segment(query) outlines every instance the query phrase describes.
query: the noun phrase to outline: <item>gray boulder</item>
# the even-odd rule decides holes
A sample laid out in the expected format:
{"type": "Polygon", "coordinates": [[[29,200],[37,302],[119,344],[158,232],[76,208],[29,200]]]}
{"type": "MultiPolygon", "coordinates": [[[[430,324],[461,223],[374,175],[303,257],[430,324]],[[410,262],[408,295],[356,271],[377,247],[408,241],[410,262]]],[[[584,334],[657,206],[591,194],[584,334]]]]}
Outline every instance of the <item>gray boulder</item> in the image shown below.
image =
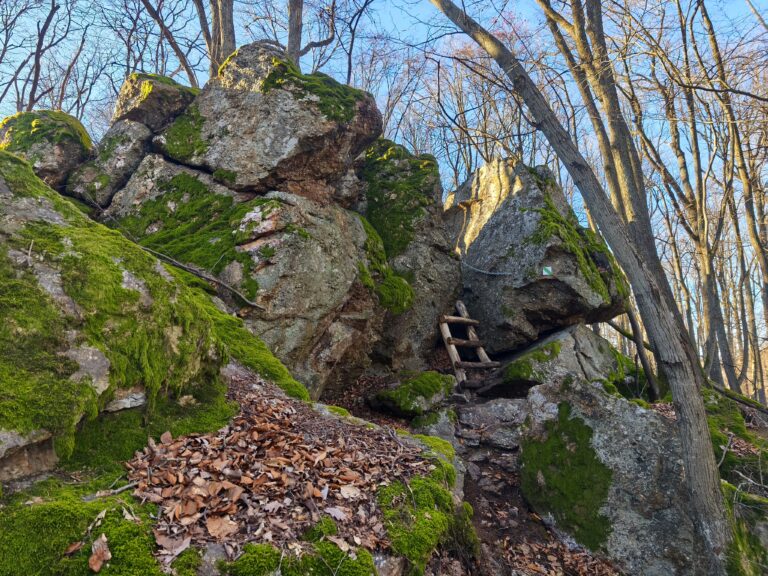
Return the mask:
{"type": "Polygon", "coordinates": [[[508,451],[519,449],[521,438],[520,428],[528,417],[528,402],[523,398],[515,399],[499,398],[480,404],[471,404],[457,407],[458,421],[460,425],[459,434],[469,446],[481,446],[508,451]]]}
{"type": "Polygon", "coordinates": [[[569,327],[541,340],[506,360],[503,366],[480,391],[481,395],[493,397],[521,398],[526,396],[529,389],[534,386],[546,383],[561,383],[568,379],[575,378],[588,381],[612,381],[624,375],[624,360],[609,342],[584,325],[580,324],[569,327]]]}
{"type": "Polygon", "coordinates": [[[481,336],[491,354],[512,351],[536,341],[544,334],[569,325],[605,321],[621,313],[628,290],[626,283],[605,243],[593,232],[581,227],[551,174],[545,169],[530,169],[520,162],[498,161],[477,172],[468,183],[448,199],[446,207],[457,248],[463,256],[464,300],[472,316],[481,322],[481,336]]]}
{"type": "Polygon", "coordinates": [[[383,121],[370,94],[339,84],[323,74],[304,75],[288,61],[284,53],[273,44],[257,42],[240,48],[222,66],[218,76],[209,82],[192,105],[156,141],[166,154],[177,162],[205,169],[234,189],[257,192],[282,190],[322,202],[338,199],[350,205],[356,199],[348,197],[350,186],[341,185],[339,198],[335,198],[338,184],[346,177],[355,157],[381,133],[383,121]]]}
{"type": "Polygon", "coordinates": [[[320,204],[290,193],[274,192],[261,196],[234,191],[216,182],[209,174],[166,161],[161,155],[147,155],[126,186],[114,198],[105,219],[149,247],[214,276],[235,289],[262,309],[253,308],[226,288],[219,292],[231,311],[240,311],[249,330],[262,339],[289,368],[294,376],[307,385],[316,399],[325,388],[351,381],[369,364],[368,355],[379,336],[385,309],[380,306],[375,292],[361,283],[362,269],[374,283],[369,267],[368,237],[359,216],[334,204],[320,204]]]}
{"type": "Polygon", "coordinates": [[[69,177],[66,190],[68,195],[90,203],[94,202],[104,209],[109,205],[115,193],[122,188],[141,162],[147,151],[153,133],[145,125],[129,120],[119,120],[111,126],[97,147],[95,158],[78,167],[69,177]]]}
{"type": "Polygon", "coordinates": [[[654,411],[606,393],[600,384],[575,380],[538,386],[530,390],[528,426],[522,429],[521,484],[524,495],[531,505],[561,533],[592,550],[604,553],[629,575],[658,576],[699,574],[703,567],[697,565],[700,557],[689,508],[680,444],[675,424],[654,411]]]}
{"type": "Polygon", "coordinates": [[[71,171],[87,159],[92,149],[92,142],[86,130],[77,119],[61,111],[37,110],[30,112],[22,112],[4,119],[0,124],[0,149],[14,154],[26,160],[31,164],[36,175],[49,185],[57,190],[63,188],[71,171]]]}
{"type": "Polygon", "coordinates": [[[183,86],[170,78],[154,74],[132,73],[124,82],[119,93],[112,121],[116,123],[123,120],[129,120],[143,124],[154,132],[158,132],[186,109],[199,92],[199,90],[183,86]]]}
{"type": "MultiPolygon", "coordinates": [[[[274,203],[274,211],[259,216],[260,220],[255,229],[266,227],[269,231],[257,235],[241,248],[259,262],[253,275],[259,287],[256,302],[265,309],[253,311],[245,320],[248,328],[267,343],[274,352],[309,389],[313,397],[318,398],[326,388],[337,388],[350,383],[370,364],[369,355],[380,334],[385,312],[374,293],[362,283],[360,266],[368,261],[366,232],[358,216],[334,204],[323,205],[293,194],[273,192],[264,197],[274,203]]],[[[239,270],[228,270],[236,278],[239,270]]]]}

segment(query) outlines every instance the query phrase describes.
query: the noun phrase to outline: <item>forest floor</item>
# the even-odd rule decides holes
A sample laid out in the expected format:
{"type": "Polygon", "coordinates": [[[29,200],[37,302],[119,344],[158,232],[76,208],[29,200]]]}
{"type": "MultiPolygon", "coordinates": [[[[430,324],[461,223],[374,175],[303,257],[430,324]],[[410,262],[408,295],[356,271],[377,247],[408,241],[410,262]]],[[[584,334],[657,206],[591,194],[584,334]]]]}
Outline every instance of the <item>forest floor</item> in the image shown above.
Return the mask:
{"type": "MultiPolygon", "coordinates": [[[[463,558],[446,552],[434,558],[427,570],[427,576],[581,576],[620,576],[621,572],[610,563],[578,547],[570,546],[561,540],[528,505],[522,496],[517,468],[517,453],[506,453],[497,450],[495,455],[477,462],[464,462],[469,469],[464,482],[464,498],[474,509],[473,524],[481,544],[481,552],[476,559],[463,558]]],[[[328,395],[323,401],[343,407],[356,416],[383,426],[408,429],[409,421],[375,411],[366,402],[366,398],[388,388],[389,380],[384,377],[365,375],[343,393],[328,395]]],[[[430,368],[445,372],[450,365],[446,353],[444,359],[436,353],[430,368]]]]}

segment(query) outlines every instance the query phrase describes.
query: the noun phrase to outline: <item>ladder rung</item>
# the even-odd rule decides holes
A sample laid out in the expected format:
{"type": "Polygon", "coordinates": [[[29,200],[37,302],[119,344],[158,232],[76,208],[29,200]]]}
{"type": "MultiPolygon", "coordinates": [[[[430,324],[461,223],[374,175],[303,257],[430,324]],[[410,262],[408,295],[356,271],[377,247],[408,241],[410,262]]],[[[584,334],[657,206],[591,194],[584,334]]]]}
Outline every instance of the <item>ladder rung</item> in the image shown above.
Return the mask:
{"type": "Polygon", "coordinates": [[[459,316],[453,316],[443,315],[440,321],[444,323],[455,324],[460,324],[474,326],[479,326],[480,322],[476,320],[459,316]]]}
{"type": "Polygon", "coordinates": [[[479,348],[483,347],[483,343],[479,340],[468,340],[457,338],[450,337],[452,338],[448,338],[448,343],[456,346],[468,348],[479,348]]]}
{"type": "Polygon", "coordinates": [[[453,363],[456,368],[469,369],[488,369],[497,368],[501,367],[501,363],[496,361],[486,362],[472,362],[461,361],[453,363]]]}

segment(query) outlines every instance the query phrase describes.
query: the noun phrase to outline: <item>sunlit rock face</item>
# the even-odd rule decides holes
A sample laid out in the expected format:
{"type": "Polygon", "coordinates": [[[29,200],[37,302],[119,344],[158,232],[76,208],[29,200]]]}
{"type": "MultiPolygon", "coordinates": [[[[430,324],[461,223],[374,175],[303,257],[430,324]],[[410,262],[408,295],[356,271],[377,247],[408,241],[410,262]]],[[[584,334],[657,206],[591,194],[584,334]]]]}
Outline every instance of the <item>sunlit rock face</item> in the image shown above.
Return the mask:
{"type": "Polygon", "coordinates": [[[464,298],[472,316],[482,322],[482,337],[491,353],[500,353],[516,350],[559,328],[579,323],[605,321],[621,313],[628,291],[626,283],[603,240],[591,231],[581,227],[552,175],[545,169],[533,169],[513,160],[499,160],[490,163],[472,176],[469,181],[446,200],[446,215],[456,251],[462,255],[464,298]]]}

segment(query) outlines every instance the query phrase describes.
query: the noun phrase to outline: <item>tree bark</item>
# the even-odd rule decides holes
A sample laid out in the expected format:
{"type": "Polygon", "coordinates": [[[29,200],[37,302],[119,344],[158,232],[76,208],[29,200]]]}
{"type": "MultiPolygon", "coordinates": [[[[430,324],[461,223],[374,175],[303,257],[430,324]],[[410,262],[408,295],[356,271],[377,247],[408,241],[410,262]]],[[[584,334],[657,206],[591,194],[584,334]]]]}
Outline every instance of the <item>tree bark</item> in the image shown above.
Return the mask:
{"type": "MultiPolygon", "coordinates": [[[[429,0],[448,18],[487,52],[505,72],[512,84],[514,91],[524,100],[536,123],[558,155],[579,189],[593,217],[628,277],[651,342],[672,390],[678,421],[691,506],[707,563],[706,573],[714,576],[726,574],[726,554],[732,535],[720,490],[720,478],[711,444],[704,405],[700,391],[705,383],[697,355],[686,333],[684,324],[671,298],[670,285],[661,286],[657,265],[640,256],[624,222],[614,209],[591,168],[542,95],[516,57],[503,43],[483,28],[450,0],[429,0]]],[[[644,239],[643,247],[647,248],[648,239],[644,239]]]]}
{"type": "Polygon", "coordinates": [[[298,66],[301,53],[301,47],[303,27],[303,0],[288,0],[288,27],[287,54],[288,58],[298,66]]]}

